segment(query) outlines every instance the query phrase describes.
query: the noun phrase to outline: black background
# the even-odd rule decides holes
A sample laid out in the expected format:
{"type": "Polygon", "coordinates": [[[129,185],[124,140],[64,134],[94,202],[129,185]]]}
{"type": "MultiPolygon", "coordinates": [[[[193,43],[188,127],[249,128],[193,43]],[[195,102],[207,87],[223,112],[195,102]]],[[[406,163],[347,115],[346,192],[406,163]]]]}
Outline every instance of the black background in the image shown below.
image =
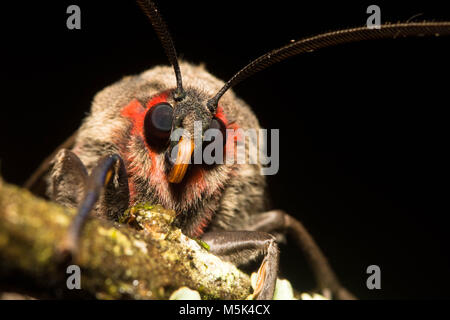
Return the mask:
{"type": "MultiPolygon", "coordinates": [[[[401,39],[352,44],[323,50],[285,61],[247,80],[234,89],[252,107],[265,128],[280,128],[280,172],[268,180],[274,206],[288,211],[303,221],[323,249],[343,283],[360,298],[425,298],[450,297],[449,259],[447,234],[448,218],[448,127],[447,122],[450,37],[421,39],[401,39]],[[369,291],[365,286],[367,265],[380,265],[382,273],[382,290],[369,291]]],[[[1,72],[0,152],[1,172],[6,181],[22,184],[39,162],[79,126],[95,93],[124,76],[139,73],[155,65],[167,63],[162,49],[147,19],[132,1],[56,1],[52,4],[41,2],[2,5],[1,18],[2,59],[1,72]],[[82,30],[66,29],[66,7],[77,3],[81,8],[82,30]]],[[[211,73],[225,80],[252,59],[291,40],[339,28],[363,25],[367,18],[366,9],[373,1],[360,3],[311,1],[277,1],[269,4],[259,1],[161,1],[159,5],[172,33],[180,56],[194,63],[204,62],[211,73]]],[[[422,13],[416,20],[450,20],[450,13],[441,3],[428,1],[414,5],[408,1],[379,2],[383,22],[403,21],[422,13]]],[[[312,289],[311,273],[295,247],[281,246],[281,273],[292,280],[296,289],[312,289]]]]}

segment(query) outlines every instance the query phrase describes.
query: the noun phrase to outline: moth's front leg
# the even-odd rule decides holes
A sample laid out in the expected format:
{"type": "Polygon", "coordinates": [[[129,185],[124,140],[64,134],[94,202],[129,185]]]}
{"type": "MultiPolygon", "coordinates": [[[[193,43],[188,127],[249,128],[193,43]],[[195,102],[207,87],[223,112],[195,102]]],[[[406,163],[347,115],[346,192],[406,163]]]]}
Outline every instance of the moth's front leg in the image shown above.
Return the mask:
{"type": "Polygon", "coordinates": [[[78,157],[74,153],[67,149],[61,149],[56,155],[51,164],[52,168],[48,177],[47,178],[47,194],[51,200],[64,206],[69,207],[77,207],[81,201],[85,190],[86,182],[88,177],[88,173],[84,165],[78,157]]]}
{"type": "Polygon", "coordinates": [[[210,252],[220,257],[237,265],[243,265],[260,257],[264,257],[259,269],[257,283],[254,295],[258,300],[267,300],[273,298],[274,291],[278,272],[279,254],[278,248],[274,236],[264,232],[248,231],[216,231],[206,233],[202,236],[202,240],[208,244],[210,248],[210,252]]]}
{"type": "Polygon", "coordinates": [[[77,214],[70,225],[67,235],[61,247],[63,253],[72,258],[77,255],[82,230],[92,210],[97,206],[97,212],[101,215],[112,217],[118,212],[122,212],[127,209],[129,200],[129,191],[126,171],[122,159],[117,155],[112,155],[101,158],[93,169],[87,180],[83,198],[79,205],[77,214]]]}
{"type": "Polygon", "coordinates": [[[61,245],[61,251],[68,258],[72,258],[77,254],[80,236],[84,225],[93,209],[96,209],[97,214],[111,218],[127,209],[129,202],[129,195],[127,175],[122,159],[117,155],[106,156],[100,159],[89,175],[81,160],[72,152],[64,149],[60,151],[55,158],[49,180],[49,196],[55,201],[63,205],[71,207],[78,207],[78,211],[70,226],[66,237],[61,245]]]}
{"type": "Polygon", "coordinates": [[[345,288],[341,284],[322,251],[313,238],[301,222],[285,212],[281,210],[272,210],[254,216],[250,218],[245,227],[247,230],[267,232],[277,234],[287,234],[293,237],[305,255],[314,273],[316,279],[321,290],[330,290],[333,296],[338,299],[345,300],[352,300],[357,298],[345,288]]]}

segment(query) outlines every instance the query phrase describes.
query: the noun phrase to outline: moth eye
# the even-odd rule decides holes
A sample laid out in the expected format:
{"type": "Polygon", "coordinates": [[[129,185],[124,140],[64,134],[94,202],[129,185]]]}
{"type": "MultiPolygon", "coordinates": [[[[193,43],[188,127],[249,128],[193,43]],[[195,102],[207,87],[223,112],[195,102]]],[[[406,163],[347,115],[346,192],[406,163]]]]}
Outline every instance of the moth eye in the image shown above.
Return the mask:
{"type": "Polygon", "coordinates": [[[147,141],[150,145],[153,141],[160,142],[166,141],[170,136],[172,126],[173,114],[173,107],[168,103],[164,102],[156,105],[150,108],[145,117],[144,124],[144,130],[147,141]]]}
{"type": "MultiPolygon", "coordinates": [[[[222,134],[223,144],[227,143],[226,142],[226,128],[224,123],[220,120],[216,118],[212,118],[212,119],[210,123],[209,129],[215,129],[220,130],[221,134],[222,134]]],[[[213,138],[211,142],[212,142],[216,139],[213,138]]]]}
{"type": "Polygon", "coordinates": [[[217,129],[223,131],[224,127],[225,127],[221,121],[216,118],[213,118],[211,121],[209,128],[212,129],[217,129]]]}

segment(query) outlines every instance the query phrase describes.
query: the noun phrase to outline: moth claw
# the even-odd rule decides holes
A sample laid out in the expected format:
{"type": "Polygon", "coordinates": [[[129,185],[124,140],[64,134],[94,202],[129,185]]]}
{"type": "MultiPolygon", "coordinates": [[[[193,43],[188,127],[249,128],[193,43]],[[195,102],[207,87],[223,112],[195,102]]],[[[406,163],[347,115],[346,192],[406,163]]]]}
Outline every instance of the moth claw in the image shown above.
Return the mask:
{"type": "Polygon", "coordinates": [[[255,289],[253,295],[254,298],[258,297],[258,296],[261,292],[263,289],[265,285],[266,272],[267,260],[264,260],[261,265],[257,273],[257,279],[255,289]]]}

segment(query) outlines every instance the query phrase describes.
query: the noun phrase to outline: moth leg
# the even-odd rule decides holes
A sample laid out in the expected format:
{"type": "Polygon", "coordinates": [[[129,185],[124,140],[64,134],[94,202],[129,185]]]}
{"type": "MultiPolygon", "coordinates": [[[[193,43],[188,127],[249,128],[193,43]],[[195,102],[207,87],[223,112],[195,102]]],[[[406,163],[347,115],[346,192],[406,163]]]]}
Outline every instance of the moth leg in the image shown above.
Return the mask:
{"type": "Polygon", "coordinates": [[[72,152],[66,149],[62,149],[57,153],[52,162],[52,169],[48,178],[48,183],[47,194],[51,200],[68,207],[77,207],[83,196],[86,182],[88,175],[86,168],[79,158],[72,152]]]}
{"type": "Polygon", "coordinates": [[[210,252],[220,257],[237,265],[245,264],[258,258],[263,256],[263,260],[258,271],[258,276],[257,285],[254,294],[257,300],[265,300],[274,298],[273,297],[278,272],[279,254],[278,248],[274,236],[264,232],[250,231],[214,231],[203,234],[202,239],[210,246],[210,252]]]}
{"type": "Polygon", "coordinates": [[[262,231],[270,233],[282,232],[287,234],[294,238],[297,244],[302,250],[314,274],[320,290],[330,290],[333,296],[338,299],[347,300],[357,299],[357,298],[341,285],[337,277],[328,262],[325,256],[313,238],[301,222],[281,210],[273,210],[252,217],[248,224],[247,230],[256,231],[262,231]]]}
{"type": "Polygon", "coordinates": [[[117,155],[112,155],[101,158],[93,169],[86,182],[85,191],[77,213],[70,226],[61,247],[63,255],[71,259],[77,255],[80,238],[82,231],[91,211],[96,208],[97,213],[111,217],[124,210],[128,207],[129,195],[127,176],[125,167],[121,158],[117,155]]]}
{"type": "Polygon", "coordinates": [[[38,195],[42,196],[45,192],[47,184],[45,180],[45,176],[54,168],[55,163],[55,159],[61,158],[61,152],[65,151],[71,153],[68,149],[72,148],[75,142],[76,137],[79,132],[76,132],[73,134],[54,150],[51,155],[47,157],[33,173],[24,184],[23,187],[38,195]]]}

